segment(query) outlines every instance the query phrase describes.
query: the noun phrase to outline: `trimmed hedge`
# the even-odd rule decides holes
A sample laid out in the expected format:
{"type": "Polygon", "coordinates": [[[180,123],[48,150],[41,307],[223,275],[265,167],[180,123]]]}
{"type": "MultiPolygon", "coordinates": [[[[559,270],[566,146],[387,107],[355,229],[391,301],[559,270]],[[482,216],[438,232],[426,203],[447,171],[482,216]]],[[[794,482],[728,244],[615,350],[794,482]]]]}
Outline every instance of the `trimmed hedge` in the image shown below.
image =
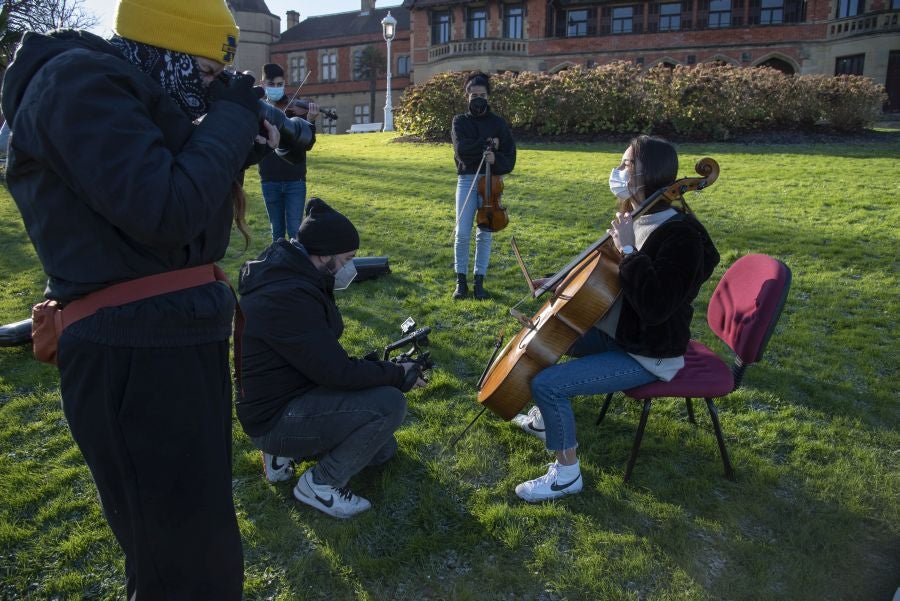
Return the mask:
{"type": "MultiPolygon", "coordinates": [[[[743,68],[712,63],[693,66],[655,67],[646,71],[633,63],[615,62],[588,69],[579,66],[556,73],[503,73],[492,76],[491,110],[505,117],[512,127],[545,135],[624,133],[655,133],[699,140],[725,140],[739,133],[778,130],[804,130],[824,121],[838,131],[857,131],[874,123],[886,99],[885,88],[862,76],[786,75],[771,68],[743,68]]],[[[395,114],[395,123],[400,133],[435,139],[449,139],[452,116],[466,111],[467,103],[462,89],[467,73],[447,72],[434,75],[428,82],[408,87],[395,114]]]]}

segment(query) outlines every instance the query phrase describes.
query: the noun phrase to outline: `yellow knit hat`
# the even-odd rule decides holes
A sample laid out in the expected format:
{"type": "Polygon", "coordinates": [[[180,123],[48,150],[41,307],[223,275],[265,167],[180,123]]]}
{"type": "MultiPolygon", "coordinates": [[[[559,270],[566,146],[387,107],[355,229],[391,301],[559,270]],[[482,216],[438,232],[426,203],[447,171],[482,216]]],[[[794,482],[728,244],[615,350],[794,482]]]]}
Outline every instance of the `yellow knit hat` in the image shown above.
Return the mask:
{"type": "Polygon", "coordinates": [[[224,0],[120,0],[117,9],[115,31],[121,37],[159,47],[202,57],[227,64],[233,61],[238,39],[239,30],[224,0]]]}

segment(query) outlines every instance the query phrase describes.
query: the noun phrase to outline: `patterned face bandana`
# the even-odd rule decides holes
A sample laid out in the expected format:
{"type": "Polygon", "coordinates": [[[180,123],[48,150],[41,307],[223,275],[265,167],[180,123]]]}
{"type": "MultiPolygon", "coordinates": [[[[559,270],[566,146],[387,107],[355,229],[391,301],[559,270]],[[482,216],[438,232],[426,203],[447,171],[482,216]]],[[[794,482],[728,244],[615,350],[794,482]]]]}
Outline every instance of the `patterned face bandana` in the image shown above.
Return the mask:
{"type": "Polygon", "coordinates": [[[122,52],[126,59],[161,85],[172,99],[176,101],[185,113],[193,120],[205,114],[208,110],[208,88],[203,82],[201,71],[193,57],[187,54],[157,47],[117,36],[114,36],[108,41],[122,52]]]}

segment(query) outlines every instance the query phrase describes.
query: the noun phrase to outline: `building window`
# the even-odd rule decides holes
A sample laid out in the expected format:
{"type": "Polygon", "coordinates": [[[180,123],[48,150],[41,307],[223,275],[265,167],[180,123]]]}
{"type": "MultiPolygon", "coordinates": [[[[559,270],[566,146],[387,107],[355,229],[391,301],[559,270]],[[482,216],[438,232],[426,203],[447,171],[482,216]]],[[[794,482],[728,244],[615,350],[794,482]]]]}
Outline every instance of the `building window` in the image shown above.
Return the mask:
{"type": "Polygon", "coordinates": [[[892,0],[891,8],[892,10],[896,10],[900,9],[900,0],[892,0]]]}
{"type": "Polygon", "coordinates": [[[505,38],[523,39],[524,35],[524,7],[521,5],[504,5],[504,9],[503,34],[505,38]]]}
{"type": "Polygon", "coordinates": [[[354,124],[363,124],[370,123],[370,106],[367,104],[363,105],[354,105],[354,124]]]}
{"type": "Polygon", "coordinates": [[[614,34],[631,33],[633,30],[633,6],[627,6],[623,7],[612,7],[612,17],[611,32],[614,34]]]}
{"type": "Polygon", "coordinates": [[[567,14],[567,28],[566,32],[567,37],[577,37],[586,36],[588,31],[588,10],[570,10],[567,14]]]}
{"type": "Polygon", "coordinates": [[[362,78],[361,68],[362,58],[362,49],[358,49],[353,51],[353,63],[352,76],[354,80],[358,80],[362,78]]]}
{"type": "MultiPolygon", "coordinates": [[[[328,118],[326,118],[323,113],[322,118],[321,127],[317,127],[317,133],[337,134],[337,120],[328,118]]],[[[332,112],[332,113],[336,111],[336,107],[320,107],[320,113],[332,112]]]]}
{"type": "Polygon", "coordinates": [[[863,5],[863,0],[838,0],[838,7],[837,18],[843,18],[856,16],[862,13],[863,5]]]}
{"type": "Polygon", "coordinates": [[[784,0],[761,0],[760,19],[760,24],[780,24],[784,22],[784,0]]]}
{"type": "Polygon", "coordinates": [[[835,75],[863,75],[865,54],[858,54],[856,55],[851,55],[836,58],[835,67],[835,75]]]}
{"type": "Polygon", "coordinates": [[[681,3],[667,3],[660,5],[659,31],[676,31],[680,30],[681,3]]]}
{"type": "Polygon", "coordinates": [[[294,55],[289,57],[289,83],[300,85],[306,77],[308,72],[307,69],[306,60],[305,56],[294,55]]]}
{"type": "Polygon", "coordinates": [[[321,56],[321,81],[337,81],[337,54],[336,50],[326,50],[321,56]]]}
{"type": "Polygon", "coordinates": [[[405,76],[409,74],[410,70],[410,56],[402,55],[397,57],[397,72],[398,76],[405,76]]]}
{"type": "Polygon", "coordinates": [[[432,13],[432,45],[446,44],[450,41],[450,11],[437,11],[432,13]]]}
{"type": "Polygon", "coordinates": [[[467,28],[467,39],[479,39],[484,38],[488,35],[486,31],[487,25],[487,10],[482,8],[471,9],[468,11],[467,28]]]}
{"type": "Polygon", "coordinates": [[[731,0],[710,0],[708,19],[708,28],[721,28],[730,27],[731,21],[731,0]]]}

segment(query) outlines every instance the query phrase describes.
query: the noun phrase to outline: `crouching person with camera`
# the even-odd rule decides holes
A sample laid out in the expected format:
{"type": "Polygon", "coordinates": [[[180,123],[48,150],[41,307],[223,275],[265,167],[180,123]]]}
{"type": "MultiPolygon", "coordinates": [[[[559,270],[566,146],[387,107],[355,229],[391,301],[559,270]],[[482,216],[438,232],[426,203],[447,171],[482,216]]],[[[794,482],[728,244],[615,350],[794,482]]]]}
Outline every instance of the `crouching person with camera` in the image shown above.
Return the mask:
{"type": "Polygon", "coordinates": [[[243,264],[240,276],[240,304],[247,321],[242,344],[243,393],[237,404],[238,419],[256,447],[262,450],[266,479],[275,482],[293,477],[293,460],[316,458],[318,462],[300,476],[293,491],[294,498],[334,517],[348,518],[370,508],[370,502],[348,489],[349,479],[366,467],[384,463],[397,452],[394,434],[406,414],[405,390],[424,385],[416,364],[351,358],[339,342],[344,326],[333,292],[346,287],[355,274],[352,260],[360,244],[358,232],[351,221],[318,198],[310,198],[296,240],[277,240],[256,259],[243,264]]]}

